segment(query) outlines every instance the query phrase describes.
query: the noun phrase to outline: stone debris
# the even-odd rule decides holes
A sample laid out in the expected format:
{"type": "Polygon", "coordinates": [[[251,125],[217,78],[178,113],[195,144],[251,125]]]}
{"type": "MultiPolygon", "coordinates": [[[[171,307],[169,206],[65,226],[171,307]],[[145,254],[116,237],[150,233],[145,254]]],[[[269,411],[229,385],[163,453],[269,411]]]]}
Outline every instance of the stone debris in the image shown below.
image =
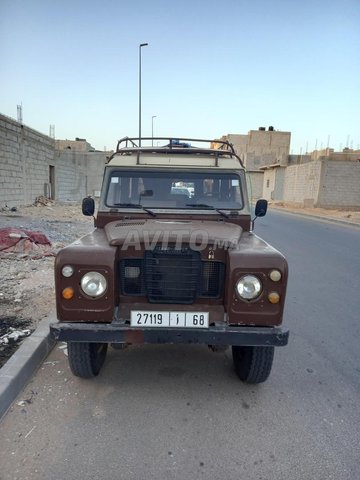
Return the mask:
{"type": "Polygon", "coordinates": [[[13,206],[14,207],[9,207],[6,203],[4,207],[1,207],[0,211],[5,212],[17,212],[17,207],[13,206]]]}
{"type": "MultiPolygon", "coordinates": [[[[30,320],[25,318],[17,317],[13,315],[9,316],[2,314],[1,312],[6,311],[6,306],[4,306],[0,303],[0,319],[1,317],[0,326],[0,368],[17,348],[18,348],[24,339],[30,335],[33,330],[30,320]]],[[[9,305],[11,313],[13,314],[13,306],[9,305]]]]}
{"type": "Polygon", "coordinates": [[[10,327],[8,332],[0,337],[0,345],[8,345],[9,343],[16,342],[23,337],[29,336],[31,333],[30,329],[18,330],[14,327],[10,327]]]}
{"type": "Polygon", "coordinates": [[[59,346],[58,349],[63,351],[64,355],[67,356],[68,356],[67,342],[66,344],[66,342],[62,342],[62,345],[59,346]]]}
{"type": "Polygon", "coordinates": [[[26,439],[33,431],[36,427],[35,425],[33,428],[32,426],[32,429],[26,434],[24,438],[26,439]]]}

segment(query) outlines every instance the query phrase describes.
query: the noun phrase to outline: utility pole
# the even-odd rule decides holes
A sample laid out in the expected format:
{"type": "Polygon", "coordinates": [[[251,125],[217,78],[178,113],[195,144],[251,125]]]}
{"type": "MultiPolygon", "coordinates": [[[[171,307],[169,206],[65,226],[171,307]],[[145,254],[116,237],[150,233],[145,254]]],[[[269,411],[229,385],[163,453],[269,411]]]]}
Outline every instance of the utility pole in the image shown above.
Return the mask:
{"type": "Polygon", "coordinates": [[[141,146],[141,51],[142,47],[148,46],[148,43],[143,43],[139,45],[139,146],[141,146]]]}
{"type": "Polygon", "coordinates": [[[155,115],[153,115],[152,118],[152,146],[153,146],[154,130],[154,118],[158,117],[155,115]]]}

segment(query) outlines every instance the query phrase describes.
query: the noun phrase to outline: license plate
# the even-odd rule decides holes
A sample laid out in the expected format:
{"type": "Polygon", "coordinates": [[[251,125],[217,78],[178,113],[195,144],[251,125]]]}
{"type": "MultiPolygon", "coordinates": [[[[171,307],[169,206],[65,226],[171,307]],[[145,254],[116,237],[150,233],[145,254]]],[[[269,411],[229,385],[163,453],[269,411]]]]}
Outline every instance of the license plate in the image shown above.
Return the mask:
{"type": "Polygon", "coordinates": [[[131,311],[131,326],[136,327],[150,327],[154,328],[158,327],[163,328],[208,328],[209,324],[209,312],[190,312],[156,311],[131,311]]]}

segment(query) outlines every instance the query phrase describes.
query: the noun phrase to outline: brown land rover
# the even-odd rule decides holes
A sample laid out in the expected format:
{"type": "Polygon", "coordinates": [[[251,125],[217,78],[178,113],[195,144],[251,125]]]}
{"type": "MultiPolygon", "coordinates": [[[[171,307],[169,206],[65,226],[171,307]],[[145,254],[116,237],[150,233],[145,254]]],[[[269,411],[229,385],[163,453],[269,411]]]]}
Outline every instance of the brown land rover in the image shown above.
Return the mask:
{"type": "MultiPolygon", "coordinates": [[[[94,231],[59,252],[55,263],[56,297],[58,322],[51,325],[51,334],[56,340],[68,342],[68,358],[73,374],[85,378],[97,375],[103,365],[109,343],[118,348],[131,344],[150,343],[199,343],[209,345],[215,352],[231,345],[235,370],[240,379],[249,383],[259,383],[266,380],[271,370],[275,346],[287,345],[288,331],[281,327],[285,298],[288,268],[285,257],[253,233],[244,166],[228,142],[217,142],[211,146],[211,141],[167,138],[143,139],[159,146],[142,146],[138,139],[125,138],[119,141],[116,149],[105,168],[103,184],[94,231]]],[[[90,197],[83,200],[83,214],[93,216],[95,209],[94,200],[90,197]]],[[[266,200],[258,200],[254,217],[264,216],[267,208],[266,200]]]]}

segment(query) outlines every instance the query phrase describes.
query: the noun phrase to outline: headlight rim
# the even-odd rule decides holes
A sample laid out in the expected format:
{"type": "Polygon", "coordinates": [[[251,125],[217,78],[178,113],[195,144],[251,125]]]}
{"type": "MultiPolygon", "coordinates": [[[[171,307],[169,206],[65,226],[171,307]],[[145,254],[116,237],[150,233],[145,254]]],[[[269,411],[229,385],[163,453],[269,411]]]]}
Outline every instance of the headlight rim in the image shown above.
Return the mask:
{"type": "Polygon", "coordinates": [[[251,273],[248,273],[241,275],[237,281],[235,286],[235,290],[238,297],[239,298],[243,301],[248,302],[257,301],[261,296],[264,290],[263,282],[261,280],[257,275],[251,273]],[[241,281],[247,277],[251,277],[254,278],[258,282],[260,287],[258,293],[254,296],[249,298],[242,296],[240,292],[238,287],[241,281]]]}
{"type": "MultiPolygon", "coordinates": [[[[82,294],[86,296],[87,298],[96,299],[102,298],[106,293],[108,288],[108,283],[106,277],[101,272],[93,270],[94,271],[89,271],[85,273],[84,274],[81,278],[79,283],[82,294]],[[95,279],[97,276],[100,283],[103,279],[103,287],[100,293],[95,295],[94,293],[90,293],[84,289],[84,280],[87,276],[91,276],[91,275],[95,276],[95,279]]],[[[88,283],[92,280],[90,279],[89,278],[88,283]]]]}

